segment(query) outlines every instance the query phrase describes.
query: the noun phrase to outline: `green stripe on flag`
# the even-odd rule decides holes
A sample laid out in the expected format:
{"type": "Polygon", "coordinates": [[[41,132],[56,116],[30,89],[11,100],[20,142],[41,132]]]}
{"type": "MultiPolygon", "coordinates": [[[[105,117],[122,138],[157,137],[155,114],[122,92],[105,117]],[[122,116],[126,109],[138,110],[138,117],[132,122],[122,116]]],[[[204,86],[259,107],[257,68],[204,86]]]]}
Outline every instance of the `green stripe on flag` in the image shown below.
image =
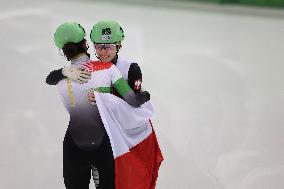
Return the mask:
{"type": "Polygon", "coordinates": [[[118,79],[114,84],[114,87],[123,98],[128,92],[132,90],[123,78],[118,79]]]}
{"type": "Polygon", "coordinates": [[[112,90],[111,87],[99,87],[97,88],[93,88],[87,89],[86,88],[85,93],[91,92],[92,90],[92,92],[96,91],[102,93],[111,93],[112,90]]]}
{"type": "Polygon", "coordinates": [[[111,93],[111,88],[109,87],[99,87],[93,90],[101,93],[111,93]]]}

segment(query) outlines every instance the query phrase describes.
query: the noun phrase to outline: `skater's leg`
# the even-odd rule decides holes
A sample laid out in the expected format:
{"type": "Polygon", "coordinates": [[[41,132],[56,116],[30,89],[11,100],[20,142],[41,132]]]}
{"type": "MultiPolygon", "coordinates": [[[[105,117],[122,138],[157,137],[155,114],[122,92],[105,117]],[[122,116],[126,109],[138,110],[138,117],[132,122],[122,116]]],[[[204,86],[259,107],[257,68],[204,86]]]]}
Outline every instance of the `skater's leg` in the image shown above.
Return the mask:
{"type": "Polygon", "coordinates": [[[67,131],[64,139],[63,146],[63,172],[64,182],[66,189],[89,189],[89,188],[91,169],[89,162],[87,160],[86,155],[83,151],[76,147],[68,131],[67,131]]]}
{"type": "Polygon", "coordinates": [[[92,169],[92,175],[96,188],[99,186],[99,173],[97,168],[93,165],[91,165],[92,169]]]}
{"type": "Polygon", "coordinates": [[[108,137],[107,134],[105,134],[103,142],[99,148],[94,155],[94,164],[97,169],[98,169],[99,177],[99,183],[97,189],[115,189],[115,178],[114,159],[113,154],[110,142],[108,137]]]}

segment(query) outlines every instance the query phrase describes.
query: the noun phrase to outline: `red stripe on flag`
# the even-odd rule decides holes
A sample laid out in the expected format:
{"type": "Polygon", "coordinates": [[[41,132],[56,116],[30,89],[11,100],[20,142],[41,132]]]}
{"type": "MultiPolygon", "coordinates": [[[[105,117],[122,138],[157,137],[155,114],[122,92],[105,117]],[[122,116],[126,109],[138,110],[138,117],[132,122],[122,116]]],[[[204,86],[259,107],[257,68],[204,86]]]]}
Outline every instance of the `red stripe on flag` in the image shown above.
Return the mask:
{"type": "Polygon", "coordinates": [[[158,176],[158,172],[160,165],[163,160],[163,158],[152,124],[150,120],[152,129],[152,133],[146,138],[141,142],[132,148],[131,147],[130,152],[116,158],[115,161],[115,174],[116,189],[155,189],[156,183],[158,176]]]}

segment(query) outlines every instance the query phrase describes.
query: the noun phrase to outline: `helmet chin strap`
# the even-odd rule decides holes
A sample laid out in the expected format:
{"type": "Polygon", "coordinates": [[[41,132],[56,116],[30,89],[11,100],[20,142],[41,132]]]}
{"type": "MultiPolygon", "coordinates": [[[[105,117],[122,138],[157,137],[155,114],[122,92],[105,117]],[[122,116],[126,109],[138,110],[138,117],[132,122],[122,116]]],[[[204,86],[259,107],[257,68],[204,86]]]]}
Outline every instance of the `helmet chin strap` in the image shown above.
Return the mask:
{"type": "Polygon", "coordinates": [[[116,65],[116,64],[118,57],[118,52],[120,51],[121,45],[117,45],[116,43],[116,54],[112,61],[111,62],[116,65]]]}
{"type": "Polygon", "coordinates": [[[121,45],[116,44],[116,55],[117,55],[121,47],[121,45]]]}
{"type": "Polygon", "coordinates": [[[98,55],[97,54],[95,50],[95,56],[96,56],[98,60],[100,60],[98,55]]]}
{"type": "Polygon", "coordinates": [[[62,49],[58,49],[58,52],[60,56],[65,56],[62,49]]]}

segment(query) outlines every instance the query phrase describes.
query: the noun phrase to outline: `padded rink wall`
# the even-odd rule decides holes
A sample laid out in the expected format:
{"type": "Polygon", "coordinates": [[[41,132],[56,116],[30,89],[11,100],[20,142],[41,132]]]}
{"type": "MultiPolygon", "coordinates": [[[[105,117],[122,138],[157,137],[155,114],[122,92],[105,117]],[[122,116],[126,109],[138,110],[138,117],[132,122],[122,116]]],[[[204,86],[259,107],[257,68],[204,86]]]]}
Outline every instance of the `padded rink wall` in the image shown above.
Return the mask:
{"type": "Polygon", "coordinates": [[[218,3],[223,4],[232,4],[249,5],[262,6],[277,7],[284,8],[284,0],[189,0],[187,1],[204,2],[218,3]]]}

